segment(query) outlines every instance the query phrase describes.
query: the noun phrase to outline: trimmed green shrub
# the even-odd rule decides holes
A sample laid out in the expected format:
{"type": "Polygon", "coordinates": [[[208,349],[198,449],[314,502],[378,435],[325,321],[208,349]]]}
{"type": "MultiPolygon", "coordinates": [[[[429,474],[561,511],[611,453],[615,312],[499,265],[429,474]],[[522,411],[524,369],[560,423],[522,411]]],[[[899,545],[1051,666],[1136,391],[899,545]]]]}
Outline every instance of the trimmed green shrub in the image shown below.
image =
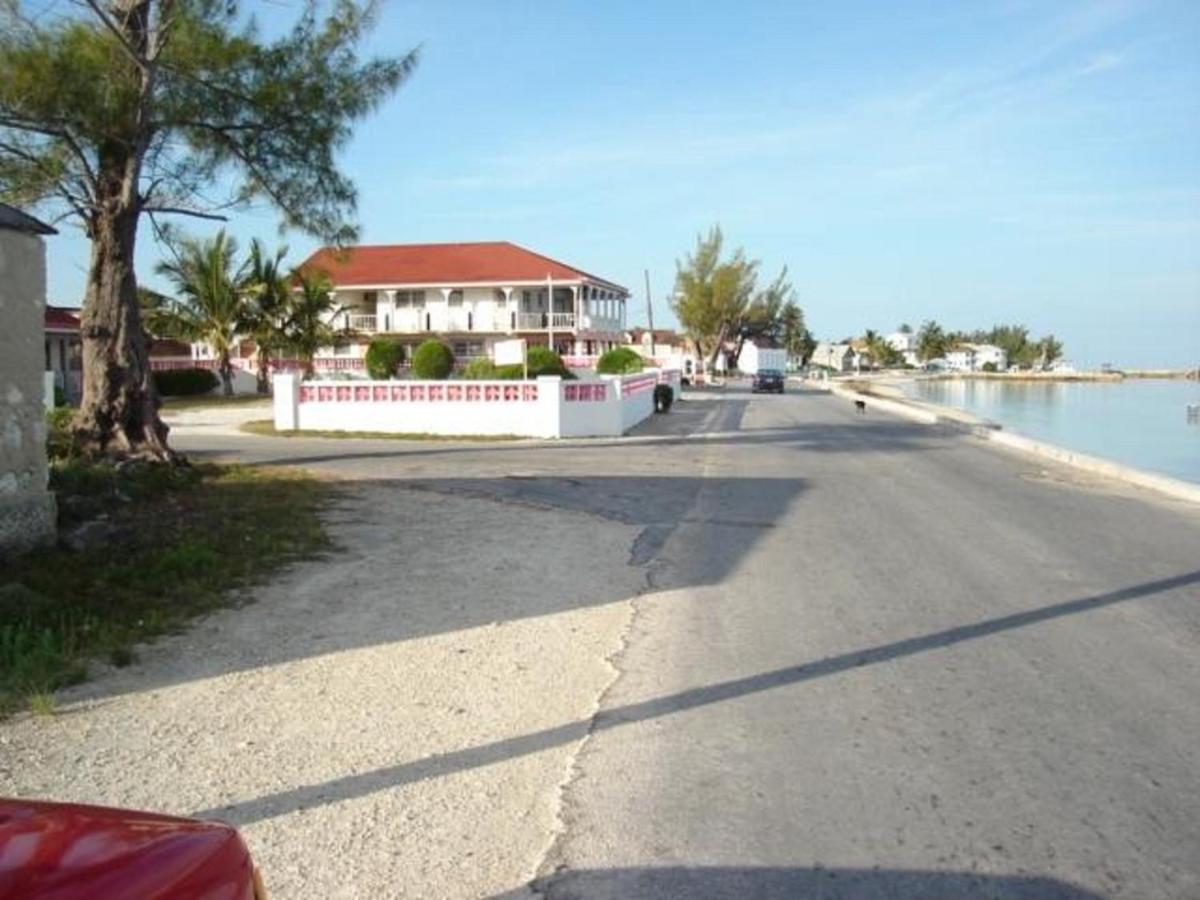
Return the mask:
{"type": "Polygon", "coordinates": [[[393,378],[404,359],[404,348],[402,344],[390,339],[380,338],[371,341],[365,355],[365,366],[370,377],[377,380],[384,380],[393,378]]]}
{"type": "Polygon", "coordinates": [[[654,390],[654,395],[655,411],[659,413],[667,413],[673,404],[674,396],[674,392],[672,386],[668,384],[658,384],[654,390]]]}
{"type": "Polygon", "coordinates": [[[422,343],[413,354],[412,363],[413,374],[417,379],[434,380],[443,380],[448,377],[454,366],[454,356],[452,350],[445,344],[433,338],[422,343]]]}
{"type": "Polygon", "coordinates": [[[596,368],[597,374],[630,374],[642,371],[644,363],[642,357],[635,351],[629,348],[620,347],[607,350],[599,359],[596,368]]]}
{"type": "Polygon", "coordinates": [[[497,378],[497,368],[493,361],[486,357],[477,357],[469,362],[462,371],[462,378],[469,380],[491,380],[497,378]]]}
{"type": "Polygon", "coordinates": [[[997,365],[993,362],[990,361],[983,364],[981,368],[983,372],[989,373],[993,373],[997,372],[997,365]]]}
{"type": "Polygon", "coordinates": [[[520,380],[524,378],[524,367],[520,364],[509,364],[502,366],[498,366],[494,368],[493,378],[501,380],[520,380]]]}
{"type": "Polygon", "coordinates": [[[220,382],[216,372],[202,368],[187,368],[167,370],[153,371],[153,378],[159,394],[163,396],[189,396],[206,394],[216,389],[220,382]]]}
{"type": "Polygon", "coordinates": [[[527,353],[527,358],[529,377],[534,378],[544,375],[550,376],[555,375],[570,379],[571,374],[558,353],[548,347],[540,345],[535,345],[528,348],[527,353]]]}

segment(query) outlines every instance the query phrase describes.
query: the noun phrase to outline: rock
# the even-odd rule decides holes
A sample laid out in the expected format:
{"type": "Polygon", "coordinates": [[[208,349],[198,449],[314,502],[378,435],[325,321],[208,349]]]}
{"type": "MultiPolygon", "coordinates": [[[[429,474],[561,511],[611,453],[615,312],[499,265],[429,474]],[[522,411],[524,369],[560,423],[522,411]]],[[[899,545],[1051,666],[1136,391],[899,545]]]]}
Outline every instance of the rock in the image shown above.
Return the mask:
{"type": "Polygon", "coordinates": [[[103,544],[113,542],[120,534],[122,529],[108,520],[101,518],[82,523],[66,532],[61,539],[61,543],[66,547],[77,552],[81,552],[103,544]]]}

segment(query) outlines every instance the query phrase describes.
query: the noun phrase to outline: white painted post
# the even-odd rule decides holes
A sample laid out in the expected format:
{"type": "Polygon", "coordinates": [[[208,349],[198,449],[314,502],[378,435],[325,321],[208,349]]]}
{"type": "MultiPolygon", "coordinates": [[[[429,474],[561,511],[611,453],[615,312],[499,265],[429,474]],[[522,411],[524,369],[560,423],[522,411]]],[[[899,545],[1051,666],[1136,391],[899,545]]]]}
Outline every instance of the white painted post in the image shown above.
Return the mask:
{"type": "Polygon", "coordinates": [[[299,381],[295,373],[285,372],[278,372],[274,378],[274,426],[277,431],[295,430],[298,425],[298,411],[299,381]]]}
{"type": "Polygon", "coordinates": [[[55,371],[45,371],[43,376],[44,398],[44,406],[47,411],[52,411],[55,407],[55,371]]]}
{"type": "Polygon", "coordinates": [[[541,436],[545,437],[562,438],[562,411],[563,401],[562,380],[561,376],[539,376],[536,380],[538,387],[538,406],[540,414],[540,427],[543,432],[541,436]]]}

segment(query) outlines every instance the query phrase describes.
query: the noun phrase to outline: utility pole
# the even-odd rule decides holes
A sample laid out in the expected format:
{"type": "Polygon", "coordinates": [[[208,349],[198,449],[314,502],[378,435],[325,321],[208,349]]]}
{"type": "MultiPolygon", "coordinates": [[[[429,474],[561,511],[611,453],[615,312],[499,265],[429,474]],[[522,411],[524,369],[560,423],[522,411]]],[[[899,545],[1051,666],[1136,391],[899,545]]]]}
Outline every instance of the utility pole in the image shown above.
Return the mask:
{"type": "Polygon", "coordinates": [[[650,336],[650,355],[653,359],[656,355],[652,302],[649,278],[648,269],[644,269],[646,293],[647,313],[650,336]]]}

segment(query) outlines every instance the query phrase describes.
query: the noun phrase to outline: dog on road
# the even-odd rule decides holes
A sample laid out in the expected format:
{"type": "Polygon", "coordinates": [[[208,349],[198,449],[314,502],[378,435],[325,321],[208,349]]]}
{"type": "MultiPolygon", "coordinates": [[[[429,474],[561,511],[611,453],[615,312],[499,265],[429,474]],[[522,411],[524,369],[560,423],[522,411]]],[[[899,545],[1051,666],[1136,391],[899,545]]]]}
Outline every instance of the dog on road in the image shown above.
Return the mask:
{"type": "Polygon", "coordinates": [[[856,399],[854,402],[856,410],[859,414],[866,414],[866,404],[865,400],[860,399],[856,399]]]}

